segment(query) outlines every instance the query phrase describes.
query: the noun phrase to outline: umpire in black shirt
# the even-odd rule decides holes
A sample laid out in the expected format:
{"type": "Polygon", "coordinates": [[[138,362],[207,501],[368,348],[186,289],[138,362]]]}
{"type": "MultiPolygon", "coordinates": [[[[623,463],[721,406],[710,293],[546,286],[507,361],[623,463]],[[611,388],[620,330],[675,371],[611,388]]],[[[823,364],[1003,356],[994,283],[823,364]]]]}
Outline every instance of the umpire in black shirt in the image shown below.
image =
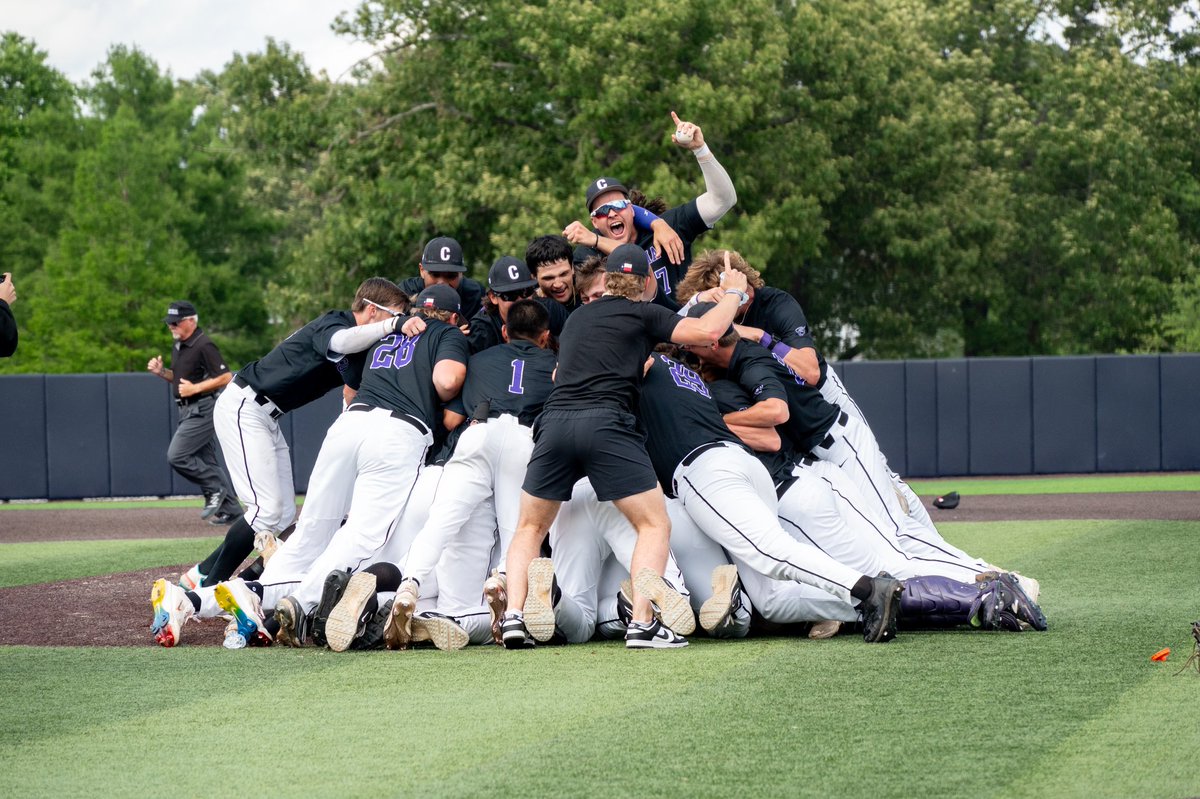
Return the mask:
{"type": "Polygon", "coordinates": [[[217,460],[212,412],[217,394],[233,377],[216,346],[198,326],[197,310],[189,301],[171,302],[164,320],[174,340],[171,369],[165,369],[161,355],[148,360],[147,370],[172,383],[174,400],[179,407],[179,423],[168,449],[168,459],[173,468],[185,478],[201,486],[205,499],[205,506],[201,516],[213,524],[230,524],[242,511],[217,460]]]}

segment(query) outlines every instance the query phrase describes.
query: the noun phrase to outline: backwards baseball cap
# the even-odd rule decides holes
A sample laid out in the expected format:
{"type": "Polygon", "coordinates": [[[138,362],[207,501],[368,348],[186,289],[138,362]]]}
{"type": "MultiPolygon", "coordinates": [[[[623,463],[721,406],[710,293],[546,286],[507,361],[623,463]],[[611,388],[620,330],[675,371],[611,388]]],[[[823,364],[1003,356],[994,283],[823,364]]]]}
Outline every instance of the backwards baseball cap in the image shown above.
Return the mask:
{"type": "Polygon", "coordinates": [[[463,256],[462,247],[455,239],[448,237],[436,237],[429,241],[424,249],[420,264],[427,272],[466,272],[463,256]]]}
{"type": "Polygon", "coordinates": [[[635,244],[623,244],[614,249],[608,256],[605,262],[605,271],[612,273],[627,274],[645,277],[650,275],[649,263],[645,252],[635,244]]]}
{"type": "Polygon", "coordinates": [[[179,322],[183,319],[192,316],[197,316],[197,312],[193,304],[187,301],[178,301],[170,303],[163,323],[170,324],[174,324],[179,322]]]}
{"type": "Polygon", "coordinates": [[[592,210],[596,197],[606,192],[613,191],[619,191],[627,197],[629,196],[628,190],[616,178],[610,177],[599,177],[590,184],[586,192],[586,204],[589,214],[592,210]]]}
{"type": "Polygon", "coordinates": [[[436,310],[458,312],[461,308],[459,294],[452,287],[442,284],[436,284],[426,288],[419,293],[413,303],[413,309],[436,310]]]}
{"type": "Polygon", "coordinates": [[[491,290],[497,292],[511,291],[536,286],[537,282],[532,276],[528,267],[524,261],[511,256],[502,256],[491,266],[488,276],[488,285],[491,290]]]}

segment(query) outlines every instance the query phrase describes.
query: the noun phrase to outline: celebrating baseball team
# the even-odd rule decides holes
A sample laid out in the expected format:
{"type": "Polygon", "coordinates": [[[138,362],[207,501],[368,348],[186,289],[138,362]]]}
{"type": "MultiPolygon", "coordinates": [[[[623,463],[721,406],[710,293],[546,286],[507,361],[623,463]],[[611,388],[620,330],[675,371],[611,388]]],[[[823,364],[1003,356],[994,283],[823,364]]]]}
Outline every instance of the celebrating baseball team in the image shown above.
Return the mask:
{"type": "Polygon", "coordinates": [[[974,557],[944,540],[916,495],[889,466],[865,418],[814,344],[804,312],[790,293],[764,285],[759,273],[735,251],[692,252],[693,242],[734,207],[737,192],[697,126],[673,115],[673,142],[696,157],[706,190],[685,204],[669,208],[606,176],[590,182],[584,199],[590,220],[532,240],[522,258],[504,255],[491,266],[485,287],[467,277],[462,247],[453,238],[435,237],[424,246],[417,276],[398,284],[377,276],[361,283],[348,310],[324,313],[236,374],[216,399],[211,415],[235,493],[244,509],[215,551],[175,581],[160,578],[151,589],[153,639],[167,648],[179,644],[190,619],[227,618],[225,646],[314,645],[333,649],[409,649],[423,642],[445,651],[492,643],[511,649],[621,638],[629,649],[685,647],[698,626],[712,638],[742,638],[756,630],[799,630],[816,639],[859,628],[867,643],[884,643],[906,629],[1046,630],[1037,581],[974,557]],[[339,387],[345,404],[322,442],[298,519],[289,450],[279,419],[339,387]]]}

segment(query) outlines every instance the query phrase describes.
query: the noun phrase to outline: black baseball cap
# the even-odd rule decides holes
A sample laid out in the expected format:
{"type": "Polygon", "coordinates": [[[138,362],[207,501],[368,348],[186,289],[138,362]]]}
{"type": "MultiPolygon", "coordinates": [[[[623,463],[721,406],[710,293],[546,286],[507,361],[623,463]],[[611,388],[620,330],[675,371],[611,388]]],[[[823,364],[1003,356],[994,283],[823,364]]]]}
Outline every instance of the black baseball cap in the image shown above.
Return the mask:
{"type": "MultiPolygon", "coordinates": [[[[693,318],[697,318],[702,316],[709,311],[716,307],[716,303],[708,302],[699,302],[688,309],[687,316],[693,318]]],[[[735,328],[732,325],[722,334],[721,339],[728,334],[735,328]]]]}
{"type": "Polygon", "coordinates": [[[197,312],[193,304],[187,301],[178,301],[170,303],[163,323],[170,324],[178,323],[183,319],[192,316],[197,316],[197,312]]]}
{"type": "Polygon", "coordinates": [[[538,282],[532,276],[528,267],[524,261],[511,256],[502,256],[491,266],[488,276],[488,285],[491,290],[497,292],[511,291],[536,286],[538,282]]]}
{"type": "Polygon", "coordinates": [[[650,276],[649,263],[645,252],[635,244],[622,244],[615,249],[608,256],[605,262],[605,268],[607,272],[623,274],[629,274],[644,277],[650,276]]]}
{"type": "Polygon", "coordinates": [[[459,295],[453,288],[444,284],[435,284],[424,289],[419,293],[413,303],[413,309],[436,310],[458,312],[461,307],[459,295]]]}
{"type": "Polygon", "coordinates": [[[420,264],[427,272],[466,272],[463,256],[462,247],[455,239],[448,237],[436,237],[429,241],[424,249],[420,264]]]}
{"type": "Polygon", "coordinates": [[[592,211],[595,198],[601,194],[610,191],[621,191],[628,199],[629,193],[625,186],[618,179],[611,177],[600,177],[590,183],[586,193],[586,202],[588,213],[592,211]]]}

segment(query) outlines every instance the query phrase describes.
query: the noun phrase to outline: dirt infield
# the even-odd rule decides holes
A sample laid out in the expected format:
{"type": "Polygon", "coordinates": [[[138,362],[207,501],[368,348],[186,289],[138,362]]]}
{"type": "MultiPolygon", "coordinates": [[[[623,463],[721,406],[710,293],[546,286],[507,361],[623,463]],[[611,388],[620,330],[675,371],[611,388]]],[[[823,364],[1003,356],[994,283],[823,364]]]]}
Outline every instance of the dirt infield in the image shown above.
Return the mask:
{"type": "MultiPolygon", "coordinates": [[[[152,646],[148,598],[153,580],[159,577],[174,579],[191,564],[53,583],[0,589],[0,645],[121,646],[152,646]]],[[[924,498],[935,522],[1010,521],[1076,519],[1200,520],[1200,492],[1131,493],[985,496],[963,496],[959,507],[950,511],[932,509],[929,498],[924,498]]],[[[0,510],[0,543],[43,541],[193,537],[220,534],[225,528],[211,526],[198,519],[197,509],[116,509],[99,507],[95,510],[9,509],[0,510]]],[[[183,645],[219,646],[223,638],[223,620],[187,623],[183,632],[183,645]]]]}

